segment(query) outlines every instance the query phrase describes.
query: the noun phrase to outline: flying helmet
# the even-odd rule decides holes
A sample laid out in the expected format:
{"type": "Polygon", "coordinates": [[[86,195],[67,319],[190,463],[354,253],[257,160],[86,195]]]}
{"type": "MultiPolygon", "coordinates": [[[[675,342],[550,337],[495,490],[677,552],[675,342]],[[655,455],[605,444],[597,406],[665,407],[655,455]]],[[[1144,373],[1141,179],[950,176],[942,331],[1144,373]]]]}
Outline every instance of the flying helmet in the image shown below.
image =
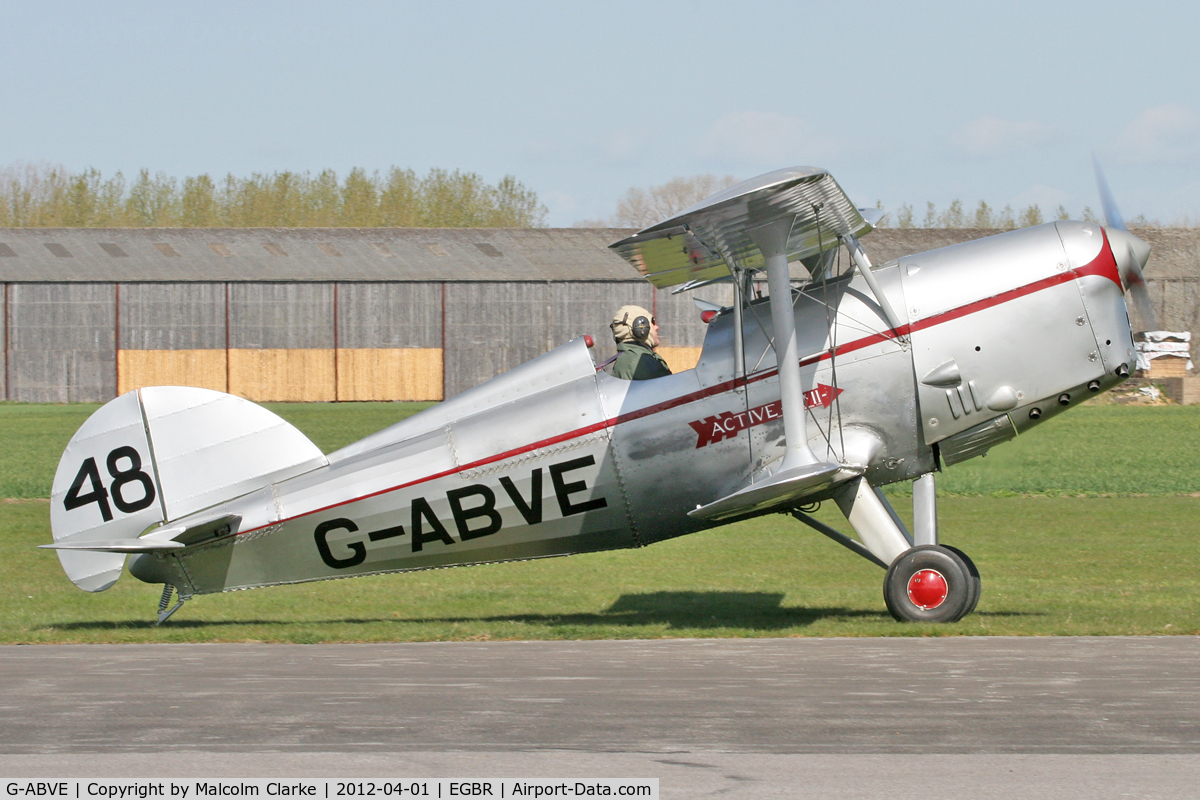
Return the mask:
{"type": "Polygon", "coordinates": [[[625,305],[617,310],[610,325],[616,343],[620,343],[634,341],[653,347],[657,345],[657,338],[654,334],[653,329],[654,318],[650,312],[640,306],[632,305],[625,305]]]}

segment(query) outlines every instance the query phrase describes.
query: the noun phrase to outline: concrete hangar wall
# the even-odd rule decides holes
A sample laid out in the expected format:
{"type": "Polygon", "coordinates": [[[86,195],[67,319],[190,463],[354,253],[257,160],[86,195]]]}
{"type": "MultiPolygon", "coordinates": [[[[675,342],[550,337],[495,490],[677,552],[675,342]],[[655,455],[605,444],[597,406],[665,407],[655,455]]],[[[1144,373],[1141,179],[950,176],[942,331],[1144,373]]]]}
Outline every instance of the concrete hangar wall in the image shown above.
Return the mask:
{"type": "MultiPolygon", "coordinates": [[[[606,246],[630,232],[618,229],[0,229],[0,281],[3,285],[3,398],[31,402],[103,401],[140,386],[172,384],[203,386],[262,401],[436,400],[452,396],[582,334],[593,335],[598,363],[614,352],[607,325],[615,307],[633,301],[653,310],[663,326],[663,353],[676,371],[694,365],[705,333],[690,295],[728,303],[732,294],[726,286],[680,295],[654,290],[606,246]]],[[[1146,271],[1161,328],[1192,331],[1200,342],[1200,229],[1147,229],[1136,231],[1155,248],[1146,271]]],[[[994,233],[980,230],[879,229],[863,242],[875,263],[994,233]]],[[[1144,327],[1133,311],[1134,329],[1144,327]]]]}
{"type": "MultiPolygon", "coordinates": [[[[664,353],[678,370],[694,365],[705,331],[690,297],[655,291],[606,246],[628,231],[567,229],[0,229],[0,279],[3,283],[4,399],[33,402],[104,401],[140,386],[180,384],[207,387],[261,401],[438,400],[460,392],[583,334],[593,336],[597,362],[615,353],[607,325],[617,306],[633,301],[656,311],[665,330],[664,353]]],[[[704,295],[721,300],[728,290],[709,289],[704,295]]]]}

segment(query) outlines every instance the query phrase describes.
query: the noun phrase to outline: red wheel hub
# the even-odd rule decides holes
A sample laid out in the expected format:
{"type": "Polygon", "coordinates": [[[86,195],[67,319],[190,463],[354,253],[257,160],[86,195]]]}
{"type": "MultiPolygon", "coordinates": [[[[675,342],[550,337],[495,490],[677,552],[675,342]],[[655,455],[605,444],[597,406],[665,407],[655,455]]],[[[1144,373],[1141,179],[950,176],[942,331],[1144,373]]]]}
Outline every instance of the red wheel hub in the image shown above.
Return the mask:
{"type": "Polygon", "coordinates": [[[946,599],[948,592],[947,581],[941,573],[932,569],[922,569],[916,573],[909,579],[907,589],[909,598],[915,605],[924,610],[934,609],[941,605],[946,599]]]}

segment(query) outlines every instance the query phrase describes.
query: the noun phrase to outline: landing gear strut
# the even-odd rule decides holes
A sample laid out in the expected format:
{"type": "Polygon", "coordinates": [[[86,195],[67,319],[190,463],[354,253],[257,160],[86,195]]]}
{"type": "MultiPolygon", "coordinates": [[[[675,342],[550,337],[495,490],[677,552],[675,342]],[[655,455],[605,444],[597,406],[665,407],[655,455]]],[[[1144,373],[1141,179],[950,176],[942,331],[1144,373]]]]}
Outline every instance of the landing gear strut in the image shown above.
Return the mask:
{"type": "Polygon", "coordinates": [[[954,622],[975,610],[981,594],[981,580],[978,570],[972,560],[958,548],[938,543],[935,477],[931,472],[915,480],[913,486],[914,546],[891,563],[884,584],[884,599],[889,611],[895,619],[902,621],[954,622]]]}
{"type": "Polygon", "coordinates": [[[934,474],[930,473],[915,480],[913,486],[914,524],[912,534],[908,531],[883,494],[860,478],[845,484],[832,495],[859,537],[856,541],[798,510],[791,511],[794,517],[858,554],[887,570],[884,585],[884,599],[890,613],[898,621],[956,622],[974,610],[981,596],[981,579],[975,564],[962,550],[938,543],[934,474]]]}

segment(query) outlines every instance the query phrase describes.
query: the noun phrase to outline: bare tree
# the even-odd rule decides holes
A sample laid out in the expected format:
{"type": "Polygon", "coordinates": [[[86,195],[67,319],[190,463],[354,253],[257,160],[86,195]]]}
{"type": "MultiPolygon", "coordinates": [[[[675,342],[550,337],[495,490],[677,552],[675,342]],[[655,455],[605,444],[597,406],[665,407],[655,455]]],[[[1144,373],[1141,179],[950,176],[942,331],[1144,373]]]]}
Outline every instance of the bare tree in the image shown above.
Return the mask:
{"type": "Polygon", "coordinates": [[[644,190],[636,187],[630,188],[618,202],[616,212],[610,220],[612,227],[624,227],[643,228],[669,218],[705,198],[737,182],[731,174],[720,178],[710,173],[686,178],[675,178],[664,184],[644,190]]]}

